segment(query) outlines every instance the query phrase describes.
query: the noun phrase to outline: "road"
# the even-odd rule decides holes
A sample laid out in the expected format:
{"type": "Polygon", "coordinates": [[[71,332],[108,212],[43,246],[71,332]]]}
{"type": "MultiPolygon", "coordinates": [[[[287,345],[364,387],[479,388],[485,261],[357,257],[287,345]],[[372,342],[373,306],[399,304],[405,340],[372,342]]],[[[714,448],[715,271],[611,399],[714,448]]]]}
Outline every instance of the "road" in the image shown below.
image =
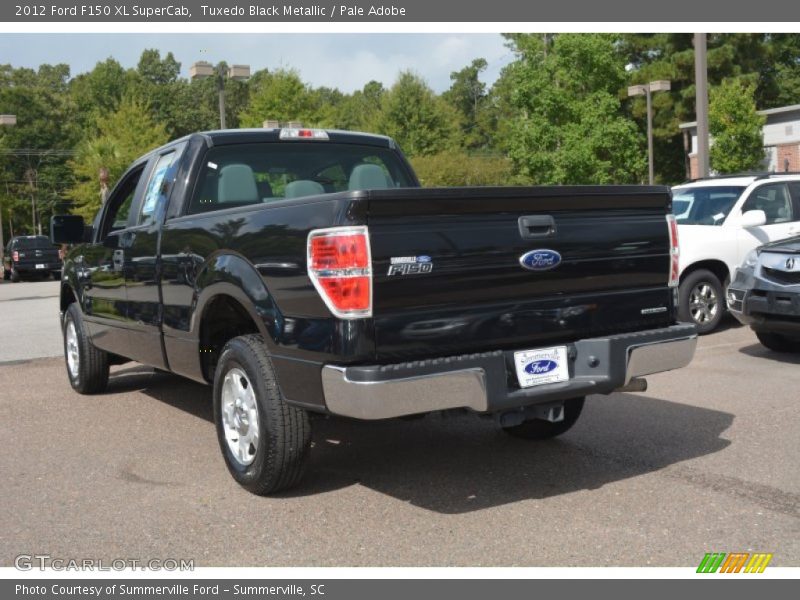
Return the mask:
{"type": "Polygon", "coordinates": [[[774,553],[773,566],[800,566],[800,420],[797,404],[800,381],[800,357],[778,355],[762,348],[748,329],[729,324],[721,331],[701,339],[696,359],[688,369],[651,377],[647,393],[591,397],[577,426],[557,441],[534,443],[508,438],[488,419],[465,416],[363,423],[336,418],[315,420],[310,469],[301,487],[280,497],[260,498],[241,490],[227,474],[216,442],[208,388],[134,364],[115,367],[108,393],[89,397],[73,394],[65,376],[56,321],[58,304],[53,283],[0,284],[2,330],[0,368],[0,469],[4,481],[0,494],[0,566],[10,566],[18,553],[43,553],[66,558],[188,558],[198,566],[695,566],[706,552],[762,551],[774,553]]]}

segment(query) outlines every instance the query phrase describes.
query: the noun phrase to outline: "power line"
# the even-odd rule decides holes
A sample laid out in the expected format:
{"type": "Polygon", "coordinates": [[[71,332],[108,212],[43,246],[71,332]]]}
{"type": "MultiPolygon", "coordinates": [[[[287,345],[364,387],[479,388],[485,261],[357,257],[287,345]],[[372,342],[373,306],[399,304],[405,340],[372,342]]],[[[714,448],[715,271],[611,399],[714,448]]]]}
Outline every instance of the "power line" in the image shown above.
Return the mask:
{"type": "Polygon", "coordinates": [[[23,148],[21,149],[0,149],[0,154],[7,156],[36,156],[41,157],[52,156],[56,156],[60,157],[65,156],[74,156],[77,151],[64,149],[41,149],[23,148]]]}

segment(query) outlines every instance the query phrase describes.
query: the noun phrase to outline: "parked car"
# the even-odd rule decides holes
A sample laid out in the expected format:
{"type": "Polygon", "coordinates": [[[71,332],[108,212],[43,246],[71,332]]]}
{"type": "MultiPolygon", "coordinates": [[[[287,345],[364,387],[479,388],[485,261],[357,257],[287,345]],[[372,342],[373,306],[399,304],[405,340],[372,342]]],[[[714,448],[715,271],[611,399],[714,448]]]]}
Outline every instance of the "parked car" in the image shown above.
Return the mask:
{"type": "Polygon", "coordinates": [[[751,327],[762,344],[769,349],[780,352],[800,352],[800,236],[764,245],[750,252],[736,272],[727,292],[727,300],[730,311],[740,322],[751,327]]]}
{"type": "Polygon", "coordinates": [[[133,359],[213,386],[214,418],[222,454],[233,477],[248,490],[264,495],[298,482],[310,445],[310,413],[329,413],[360,419],[383,419],[454,409],[494,416],[507,433],[524,439],[545,439],[564,433],[578,420],[586,395],[645,390],[644,375],[684,367],[692,358],[696,343],[695,326],[676,322],[673,290],[678,278],[678,247],[668,188],[659,186],[586,186],[424,189],[392,139],[366,134],[306,129],[266,129],[197,133],[158,149],[136,161],[116,185],[93,224],[89,243],[80,216],[54,217],[51,227],[54,241],[77,244],[67,255],[60,302],[68,378],[80,394],[104,390],[112,363],[133,359]]]}
{"type": "Polygon", "coordinates": [[[47,277],[60,278],[62,266],[62,259],[58,247],[54,246],[47,236],[14,236],[7,245],[3,259],[4,279],[16,282],[26,279],[47,277]]]}
{"type": "Polygon", "coordinates": [[[695,323],[700,334],[712,332],[719,324],[725,312],[724,292],[736,269],[753,249],[768,242],[780,240],[800,233],[800,175],[768,173],[759,175],[709,178],[673,187],[673,198],[681,248],[680,261],[679,315],[682,320],[695,323]]]}

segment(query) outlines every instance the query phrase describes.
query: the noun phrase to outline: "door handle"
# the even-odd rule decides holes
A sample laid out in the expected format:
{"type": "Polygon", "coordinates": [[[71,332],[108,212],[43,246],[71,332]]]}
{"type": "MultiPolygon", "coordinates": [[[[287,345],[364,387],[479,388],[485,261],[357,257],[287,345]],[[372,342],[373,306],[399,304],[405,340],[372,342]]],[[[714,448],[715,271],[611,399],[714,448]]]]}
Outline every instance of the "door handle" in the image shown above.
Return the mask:
{"type": "Polygon", "coordinates": [[[554,218],[550,215],[532,215],[530,216],[521,216],[518,220],[519,231],[522,238],[525,239],[550,237],[556,234],[556,226],[554,218]]]}

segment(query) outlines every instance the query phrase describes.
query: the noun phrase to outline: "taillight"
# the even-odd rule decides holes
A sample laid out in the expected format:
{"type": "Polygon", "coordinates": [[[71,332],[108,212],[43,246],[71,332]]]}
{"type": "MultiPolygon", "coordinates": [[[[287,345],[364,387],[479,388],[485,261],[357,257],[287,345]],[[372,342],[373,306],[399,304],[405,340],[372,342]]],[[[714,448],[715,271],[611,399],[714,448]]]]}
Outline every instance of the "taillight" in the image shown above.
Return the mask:
{"type": "Polygon", "coordinates": [[[13,251],[12,254],[12,261],[14,262],[18,262],[19,260],[19,252],[17,251],[13,251]]]}
{"type": "Polygon", "coordinates": [[[370,247],[367,226],[355,226],[314,230],[309,233],[307,245],[308,274],[316,289],[327,306],[335,316],[342,318],[359,318],[372,316],[372,279],[370,247]]]}
{"type": "Polygon", "coordinates": [[[680,255],[677,223],[674,214],[668,214],[666,217],[669,233],[670,241],[670,268],[668,285],[671,287],[677,287],[679,284],[679,255],[680,255]]]}

